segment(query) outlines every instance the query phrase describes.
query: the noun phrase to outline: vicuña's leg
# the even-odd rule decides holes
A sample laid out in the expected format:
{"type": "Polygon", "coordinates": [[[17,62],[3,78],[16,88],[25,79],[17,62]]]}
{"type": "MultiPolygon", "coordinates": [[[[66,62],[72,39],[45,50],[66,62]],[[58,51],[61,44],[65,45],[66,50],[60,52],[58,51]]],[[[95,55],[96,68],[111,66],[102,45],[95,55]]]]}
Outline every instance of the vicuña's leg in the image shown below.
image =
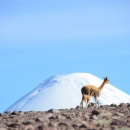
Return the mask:
{"type": "Polygon", "coordinates": [[[96,102],[97,102],[96,105],[97,108],[99,108],[99,101],[98,96],[96,102]]]}
{"type": "Polygon", "coordinates": [[[90,103],[91,102],[86,102],[86,109],[90,103]]]}
{"type": "Polygon", "coordinates": [[[95,100],[96,108],[100,107],[99,106],[98,101],[98,97],[96,95],[94,96],[95,100]]]}
{"type": "Polygon", "coordinates": [[[80,105],[81,108],[82,103],[82,99],[80,105]]]}
{"type": "Polygon", "coordinates": [[[83,100],[82,98],[80,105],[80,108],[81,106],[83,111],[83,100]]]}

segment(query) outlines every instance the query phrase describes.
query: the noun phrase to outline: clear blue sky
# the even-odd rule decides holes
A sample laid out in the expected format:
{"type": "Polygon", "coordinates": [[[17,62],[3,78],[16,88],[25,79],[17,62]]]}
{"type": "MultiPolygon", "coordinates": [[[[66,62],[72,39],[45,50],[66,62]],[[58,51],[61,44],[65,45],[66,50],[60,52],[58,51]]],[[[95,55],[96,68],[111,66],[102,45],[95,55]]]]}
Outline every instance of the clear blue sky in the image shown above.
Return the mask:
{"type": "Polygon", "coordinates": [[[90,73],[100,78],[108,76],[112,85],[120,89],[130,95],[130,20],[130,0],[66,0],[0,0],[0,112],[4,111],[8,107],[20,98],[29,92],[46,79],[52,75],[65,74],[80,72],[90,73]]]}

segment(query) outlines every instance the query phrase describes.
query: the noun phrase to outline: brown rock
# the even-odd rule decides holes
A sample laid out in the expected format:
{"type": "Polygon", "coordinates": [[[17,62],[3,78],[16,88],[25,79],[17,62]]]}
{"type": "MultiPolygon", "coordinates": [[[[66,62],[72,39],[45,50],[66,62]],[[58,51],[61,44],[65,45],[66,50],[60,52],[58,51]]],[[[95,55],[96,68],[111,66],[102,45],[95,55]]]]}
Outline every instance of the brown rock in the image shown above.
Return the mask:
{"type": "Polygon", "coordinates": [[[121,103],[120,102],[119,107],[127,107],[127,103],[121,103]]]}
{"type": "Polygon", "coordinates": [[[42,118],[38,117],[34,120],[37,122],[43,122],[45,120],[42,118]]]}
{"type": "Polygon", "coordinates": [[[122,126],[126,125],[127,122],[123,120],[119,119],[112,119],[112,123],[111,121],[110,125],[115,125],[122,126]]]}
{"type": "Polygon", "coordinates": [[[5,128],[0,128],[0,130],[8,130],[5,128]]]}
{"type": "Polygon", "coordinates": [[[66,118],[66,117],[59,114],[58,115],[57,113],[56,118],[60,120],[60,119],[65,120],[66,118]]]}
{"type": "Polygon", "coordinates": [[[96,115],[97,117],[100,113],[100,115],[106,115],[111,116],[112,114],[112,113],[106,110],[96,109],[92,111],[92,115],[96,115]]]}
{"type": "Polygon", "coordinates": [[[21,125],[19,123],[13,122],[8,122],[7,125],[9,127],[17,128],[21,125]]]}
{"type": "Polygon", "coordinates": [[[24,128],[24,130],[34,130],[35,129],[33,125],[26,125],[24,128]]]}
{"type": "Polygon", "coordinates": [[[81,108],[82,107],[78,106],[74,109],[80,110],[81,108]]]}
{"type": "Polygon", "coordinates": [[[119,105],[115,104],[111,104],[110,107],[117,107],[119,105]]]}
{"type": "Polygon", "coordinates": [[[92,111],[92,116],[95,115],[97,116],[98,115],[102,112],[101,111],[97,109],[96,109],[92,111]]]}
{"type": "Polygon", "coordinates": [[[36,130],[57,130],[57,128],[56,127],[52,127],[46,126],[47,127],[43,126],[38,126],[36,130]]]}
{"type": "Polygon", "coordinates": [[[130,107],[130,103],[127,103],[127,107],[130,107]]]}
{"type": "Polygon", "coordinates": [[[22,124],[26,125],[30,125],[34,124],[34,120],[25,120],[25,122],[24,120],[22,124]]]}
{"type": "Polygon", "coordinates": [[[123,111],[123,113],[127,114],[130,113],[128,108],[124,108],[123,111]]]}
{"type": "Polygon", "coordinates": [[[119,112],[117,112],[113,115],[122,116],[124,116],[124,114],[119,112]]]}
{"type": "Polygon", "coordinates": [[[91,116],[90,115],[90,119],[98,120],[97,119],[99,118],[95,115],[91,116]]]}
{"type": "Polygon", "coordinates": [[[59,113],[59,110],[55,109],[51,109],[46,112],[48,113],[59,113]]]}

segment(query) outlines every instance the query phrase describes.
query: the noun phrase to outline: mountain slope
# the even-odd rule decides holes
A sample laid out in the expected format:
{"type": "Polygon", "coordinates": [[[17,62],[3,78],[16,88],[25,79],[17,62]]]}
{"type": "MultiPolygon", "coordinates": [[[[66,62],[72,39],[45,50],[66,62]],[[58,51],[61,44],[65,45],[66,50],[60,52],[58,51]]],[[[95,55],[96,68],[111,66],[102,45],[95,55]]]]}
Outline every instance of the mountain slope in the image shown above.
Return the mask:
{"type": "MultiPolygon", "coordinates": [[[[81,88],[85,85],[92,84],[98,87],[102,84],[103,80],[100,79],[88,73],[71,73],[73,74],[64,75],[60,75],[51,77],[46,80],[41,84],[29,93],[15,103],[6,110],[7,111],[28,111],[33,110],[38,111],[42,111],[54,108],[58,109],[65,108],[73,108],[79,105],[80,104],[82,95],[81,94],[81,88]]],[[[101,95],[99,99],[101,104],[104,105],[108,104],[108,105],[113,103],[118,104],[122,102],[126,103],[129,102],[130,104],[130,96],[120,90],[109,84],[106,84],[101,93],[101,95]]],[[[94,102],[94,100],[92,97],[91,101],[94,102]]]]}

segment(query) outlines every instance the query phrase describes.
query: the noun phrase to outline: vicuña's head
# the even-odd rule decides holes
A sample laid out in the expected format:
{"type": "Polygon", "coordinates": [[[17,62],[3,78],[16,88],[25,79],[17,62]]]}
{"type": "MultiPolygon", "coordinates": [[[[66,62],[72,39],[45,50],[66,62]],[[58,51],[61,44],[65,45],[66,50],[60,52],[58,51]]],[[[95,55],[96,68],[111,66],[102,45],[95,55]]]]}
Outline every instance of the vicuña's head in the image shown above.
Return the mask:
{"type": "Polygon", "coordinates": [[[104,82],[107,83],[109,83],[109,80],[107,76],[105,79],[104,77],[104,82]]]}

